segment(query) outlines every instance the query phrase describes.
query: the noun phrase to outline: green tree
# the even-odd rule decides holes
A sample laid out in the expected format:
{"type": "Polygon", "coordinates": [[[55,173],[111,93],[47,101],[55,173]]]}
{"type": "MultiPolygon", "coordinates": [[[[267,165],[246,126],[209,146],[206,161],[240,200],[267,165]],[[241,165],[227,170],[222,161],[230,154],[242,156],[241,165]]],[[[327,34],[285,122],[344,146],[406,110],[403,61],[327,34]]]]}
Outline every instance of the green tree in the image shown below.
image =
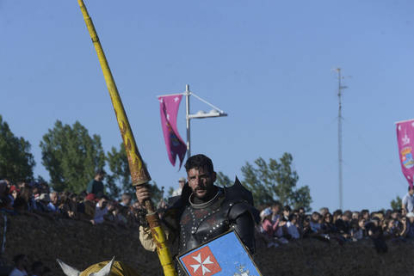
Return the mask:
{"type": "Polygon", "coordinates": [[[111,172],[107,174],[107,178],[109,194],[114,198],[118,198],[121,194],[126,193],[133,194],[135,190],[131,183],[131,178],[128,161],[124,145],[125,144],[121,143],[119,150],[114,147],[111,148],[111,151],[107,152],[106,158],[109,168],[111,172]]]}
{"type": "MultiPolygon", "coordinates": [[[[132,184],[129,166],[125,148],[123,143],[121,143],[119,149],[112,147],[111,151],[107,152],[106,158],[110,171],[107,175],[108,193],[110,197],[115,198],[119,198],[123,193],[127,193],[134,196],[135,192],[135,189],[132,184]]],[[[153,202],[158,203],[163,196],[164,191],[163,190],[164,187],[159,188],[154,180],[149,182],[151,195],[153,202]]]]}
{"type": "Polygon", "coordinates": [[[278,161],[270,158],[268,163],[262,158],[255,159],[254,165],[247,162],[241,169],[244,177],[243,184],[252,192],[254,199],[256,205],[266,205],[270,204],[276,200],[280,201],[282,205],[289,205],[294,208],[304,207],[308,212],[310,209],[310,203],[312,202],[310,194],[310,190],[308,186],[297,188],[297,184],[299,177],[296,171],[292,169],[292,165],[293,159],[292,155],[288,153],[284,153],[282,157],[278,161]]]}
{"type": "Polygon", "coordinates": [[[23,138],[16,137],[11,131],[7,122],[3,121],[1,114],[0,117],[0,178],[6,178],[14,182],[20,179],[31,178],[33,177],[33,168],[35,165],[34,157],[30,152],[31,147],[30,143],[23,138]]]}
{"type": "Polygon", "coordinates": [[[392,200],[390,204],[392,209],[393,210],[397,210],[401,209],[402,205],[402,199],[398,196],[397,195],[396,199],[392,200]]]}
{"type": "Polygon", "coordinates": [[[164,193],[164,186],[160,186],[162,187],[160,189],[155,181],[151,181],[149,184],[151,196],[151,200],[157,205],[161,200],[165,198],[164,193]]]}
{"type": "Polygon", "coordinates": [[[85,190],[88,183],[94,176],[95,170],[104,168],[105,162],[105,155],[102,146],[100,136],[96,135],[90,136],[87,129],[77,121],[72,126],[68,125],[64,125],[58,120],[55,124],[53,129],[49,129],[48,133],[44,135],[40,145],[42,153],[42,163],[49,172],[52,186],[55,190],[60,191],[67,190],[79,193],[85,190]]]}

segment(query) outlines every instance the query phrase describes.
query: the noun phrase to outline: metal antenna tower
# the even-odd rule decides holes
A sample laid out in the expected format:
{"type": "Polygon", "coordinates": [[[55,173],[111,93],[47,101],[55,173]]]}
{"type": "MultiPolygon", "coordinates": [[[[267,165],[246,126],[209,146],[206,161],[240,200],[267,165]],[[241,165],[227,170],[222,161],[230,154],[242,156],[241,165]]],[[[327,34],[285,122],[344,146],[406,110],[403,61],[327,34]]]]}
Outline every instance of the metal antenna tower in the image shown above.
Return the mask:
{"type": "Polygon", "coordinates": [[[342,119],[343,121],[342,112],[342,90],[348,87],[346,86],[342,86],[341,81],[343,78],[341,74],[341,68],[337,68],[336,70],[338,74],[338,101],[339,105],[338,114],[338,166],[339,188],[339,207],[342,211],[343,207],[343,176],[342,167],[343,163],[342,152],[342,119]]]}

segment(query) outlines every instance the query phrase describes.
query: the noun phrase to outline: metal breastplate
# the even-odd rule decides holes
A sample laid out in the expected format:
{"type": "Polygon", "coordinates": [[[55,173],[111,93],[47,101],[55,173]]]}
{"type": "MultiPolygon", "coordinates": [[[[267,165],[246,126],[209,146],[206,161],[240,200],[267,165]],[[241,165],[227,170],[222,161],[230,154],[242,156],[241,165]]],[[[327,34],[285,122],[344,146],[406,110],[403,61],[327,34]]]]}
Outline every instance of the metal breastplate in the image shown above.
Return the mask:
{"type": "Polygon", "coordinates": [[[229,222],[227,217],[230,205],[225,202],[225,195],[221,191],[216,198],[207,204],[199,204],[201,205],[189,204],[185,209],[180,220],[180,248],[179,252],[183,253],[196,247],[216,236],[225,232],[229,229],[229,222]]]}

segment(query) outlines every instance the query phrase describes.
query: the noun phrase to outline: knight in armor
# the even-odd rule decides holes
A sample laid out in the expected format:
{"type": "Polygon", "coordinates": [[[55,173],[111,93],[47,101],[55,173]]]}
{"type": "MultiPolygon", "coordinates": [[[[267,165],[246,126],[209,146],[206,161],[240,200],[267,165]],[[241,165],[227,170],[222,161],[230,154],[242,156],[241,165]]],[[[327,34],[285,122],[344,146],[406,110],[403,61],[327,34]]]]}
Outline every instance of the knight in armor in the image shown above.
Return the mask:
{"type": "MultiPolygon", "coordinates": [[[[178,243],[178,253],[182,254],[232,229],[237,233],[241,240],[252,254],[255,250],[254,235],[255,223],[258,217],[258,212],[253,206],[253,199],[251,193],[243,187],[237,179],[232,187],[226,188],[222,188],[214,185],[216,178],[216,174],[211,159],[204,155],[201,154],[192,156],[188,159],[185,165],[188,181],[183,188],[181,196],[171,198],[172,205],[165,213],[163,217],[164,229],[168,240],[170,244],[178,243]]],[[[143,246],[148,250],[155,251],[156,247],[151,238],[149,227],[145,225],[140,225],[140,239],[143,246]]],[[[144,186],[138,186],[136,193],[138,200],[141,204],[150,196],[148,187],[144,186]]]]}

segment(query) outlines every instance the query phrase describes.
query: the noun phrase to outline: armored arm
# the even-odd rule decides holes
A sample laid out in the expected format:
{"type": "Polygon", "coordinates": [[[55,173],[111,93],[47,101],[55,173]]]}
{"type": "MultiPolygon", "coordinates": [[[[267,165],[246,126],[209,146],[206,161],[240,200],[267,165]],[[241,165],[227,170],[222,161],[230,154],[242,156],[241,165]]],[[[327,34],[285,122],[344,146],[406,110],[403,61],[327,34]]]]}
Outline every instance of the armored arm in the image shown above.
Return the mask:
{"type": "Polygon", "coordinates": [[[252,208],[255,209],[250,204],[244,203],[237,203],[232,206],[229,212],[229,219],[230,227],[232,227],[238,235],[244,244],[249,250],[252,254],[255,253],[255,221],[252,208]]]}

